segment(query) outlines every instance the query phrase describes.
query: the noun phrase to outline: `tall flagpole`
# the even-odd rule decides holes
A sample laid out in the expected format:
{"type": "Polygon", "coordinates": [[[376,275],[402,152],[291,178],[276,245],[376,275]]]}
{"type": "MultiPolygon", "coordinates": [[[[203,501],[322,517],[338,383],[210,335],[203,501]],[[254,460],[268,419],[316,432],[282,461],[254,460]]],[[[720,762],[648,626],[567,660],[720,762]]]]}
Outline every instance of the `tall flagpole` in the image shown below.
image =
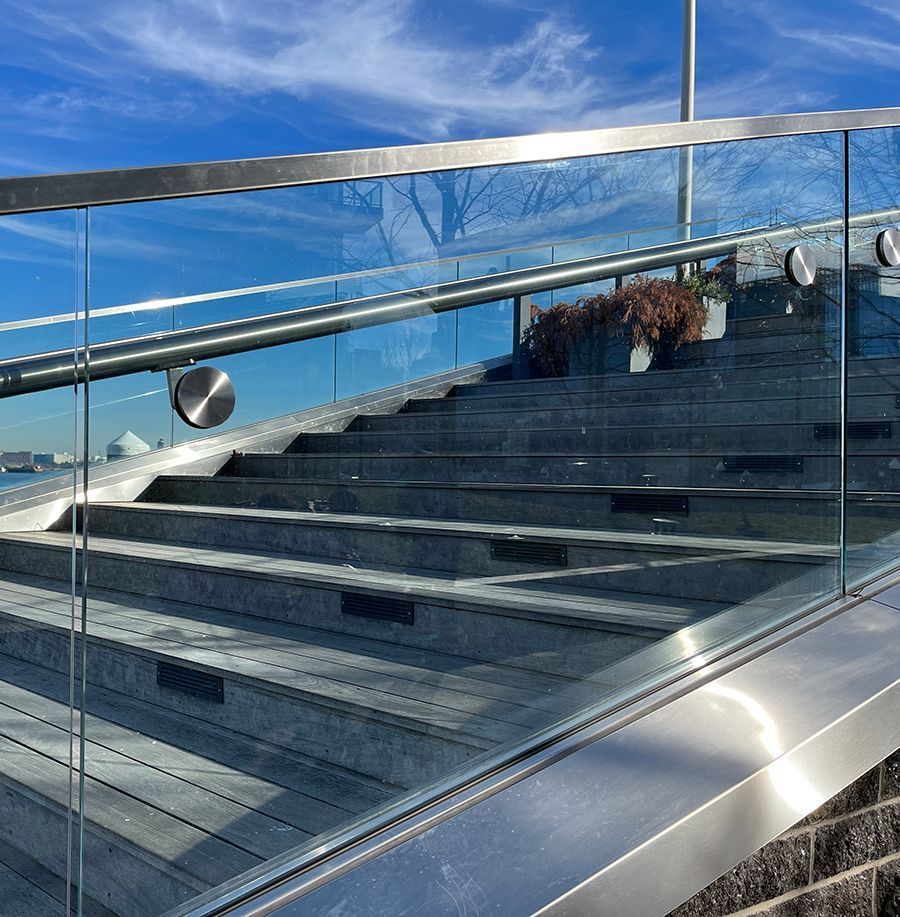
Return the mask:
{"type": "MultiPolygon", "coordinates": [[[[683,0],[682,53],[681,98],[681,107],[680,118],[682,122],[694,121],[695,57],[696,33],[696,0],[683,0]]],[[[684,147],[680,149],[679,162],[679,175],[677,221],[681,238],[686,239],[691,236],[693,162],[692,147],[684,147]]]]}

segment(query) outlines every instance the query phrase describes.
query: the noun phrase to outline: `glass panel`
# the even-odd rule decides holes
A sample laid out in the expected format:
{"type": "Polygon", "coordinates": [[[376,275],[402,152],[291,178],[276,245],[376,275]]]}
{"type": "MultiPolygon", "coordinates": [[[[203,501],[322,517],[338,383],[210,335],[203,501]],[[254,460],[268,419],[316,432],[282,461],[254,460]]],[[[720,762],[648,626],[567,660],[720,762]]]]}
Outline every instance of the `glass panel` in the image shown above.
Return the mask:
{"type": "MultiPolygon", "coordinates": [[[[55,390],[0,398],[0,783],[0,878],[3,890],[0,914],[66,914],[68,905],[75,907],[78,881],[77,816],[79,794],[78,771],[79,753],[71,728],[77,717],[80,648],[72,626],[80,616],[80,598],[75,573],[76,536],[71,509],[76,491],[75,466],[82,461],[82,392],[71,385],[55,390]]],[[[55,351],[74,368],[74,346],[84,344],[79,215],[69,212],[0,217],[0,362],[43,351],[55,351]]],[[[16,385],[16,374],[3,371],[3,386],[16,385]]]]}
{"type": "Polygon", "coordinates": [[[337,398],[346,398],[375,389],[384,388],[452,369],[456,364],[456,316],[453,312],[440,315],[427,315],[398,323],[363,329],[339,336],[336,343],[336,360],[337,398]]]}
{"type": "MultiPolygon", "coordinates": [[[[619,685],[642,678],[686,654],[705,660],[722,639],[733,640],[748,629],[836,594],[840,587],[840,444],[833,434],[840,421],[841,348],[840,343],[842,151],[839,135],[707,146],[694,151],[693,238],[760,228],[761,234],[698,265],[644,272],[533,297],[539,310],[528,333],[519,372],[534,381],[514,383],[495,407],[529,410],[527,448],[546,450],[529,484],[545,481],[574,490],[568,519],[579,528],[617,538],[615,557],[608,550],[595,572],[586,566],[558,579],[574,588],[596,584],[618,606],[640,600],[639,616],[650,622],[653,607],[682,617],[676,634],[596,674],[600,680],[619,685]],[[819,265],[813,285],[796,288],[785,278],[784,260],[790,248],[808,245],[819,265]]],[[[607,205],[613,209],[641,187],[660,188],[673,213],[676,181],[647,158],[636,160],[633,176],[619,169],[619,195],[607,205]]],[[[678,240],[682,230],[646,219],[642,232],[629,234],[624,250],[678,240]]],[[[531,489],[521,494],[521,512],[536,499],[531,489]]]]}
{"type": "Polygon", "coordinates": [[[101,209],[92,216],[91,311],[98,342],[329,304],[552,264],[559,288],[435,315],[419,294],[420,316],[205,362],[232,375],[238,407],[225,426],[198,432],[172,416],[165,371],[91,383],[91,449],[115,459],[91,470],[89,618],[98,643],[90,680],[87,774],[110,794],[86,815],[109,836],[108,855],[90,860],[84,888],[107,891],[103,903],[117,913],[159,913],[277,857],[310,857],[357,819],[382,818],[528,745],[535,734],[702,663],[756,633],[836,594],[840,586],[840,341],[842,140],[830,135],[697,148],[691,226],[677,226],[678,150],[101,209]],[[571,261],[744,229],[741,241],[712,241],[703,264],[654,263],[576,286],[571,261]],[[785,255],[802,243],[818,261],[814,282],[799,288],[785,278],[785,255]],[[531,323],[513,359],[513,329],[531,323]]]}
{"type": "Polygon", "coordinates": [[[850,190],[851,234],[849,288],[847,308],[848,392],[847,433],[847,587],[855,586],[897,565],[899,552],[897,507],[900,500],[900,456],[896,444],[900,403],[900,268],[890,265],[896,229],[900,221],[900,130],[888,129],[850,133],[850,190]]]}

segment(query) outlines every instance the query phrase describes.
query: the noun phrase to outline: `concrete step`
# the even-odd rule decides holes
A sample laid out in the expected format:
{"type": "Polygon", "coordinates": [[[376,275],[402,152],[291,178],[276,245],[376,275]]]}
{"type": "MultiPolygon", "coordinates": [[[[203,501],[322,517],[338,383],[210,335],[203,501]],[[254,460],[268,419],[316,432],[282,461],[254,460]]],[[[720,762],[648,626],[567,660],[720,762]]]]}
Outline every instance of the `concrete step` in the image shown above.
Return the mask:
{"type": "MultiPolygon", "coordinates": [[[[14,917],[25,915],[29,917],[59,917],[66,913],[67,886],[65,876],[55,873],[12,843],[0,840],[0,913],[14,917]]],[[[84,892],[82,896],[82,914],[86,917],[118,917],[115,913],[84,892]]],[[[22,842],[21,833],[29,829],[29,825],[7,823],[0,831],[0,837],[13,833],[15,841],[22,842]]]]}
{"type": "MultiPolygon", "coordinates": [[[[839,398],[836,380],[818,380],[817,385],[808,384],[798,391],[780,382],[764,382],[702,387],[686,386],[675,393],[670,389],[648,389],[616,392],[532,393],[470,397],[460,394],[453,397],[411,400],[396,415],[370,415],[404,417],[409,414],[455,415],[484,412],[508,417],[521,412],[551,417],[560,412],[569,412],[615,424],[638,423],[683,422],[684,418],[701,422],[721,422],[738,416],[751,422],[772,420],[780,418],[807,419],[833,418],[838,414],[839,398]]],[[[900,389],[900,378],[895,389],[890,385],[894,380],[870,379],[864,390],[851,394],[849,402],[852,419],[900,417],[897,399],[900,389]]],[[[349,429],[362,429],[355,420],[349,429]]]]}
{"type": "MultiPolygon", "coordinates": [[[[835,416],[802,421],[781,417],[778,422],[745,419],[738,412],[727,419],[731,422],[717,423],[660,417],[658,424],[604,425],[603,420],[583,413],[558,411],[519,415],[520,424],[507,424],[508,417],[497,413],[453,415],[426,414],[368,417],[359,425],[367,428],[333,433],[312,433],[299,435],[284,457],[302,469],[301,457],[323,454],[354,456],[364,463],[372,456],[414,454],[447,456],[501,453],[510,457],[564,455],[576,461],[586,457],[669,452],[691,453],[696,457],[711,454],[785,453],[810,456],[835,454],[839,446],[839,419],[835,416]]],[[[900,450],[900,418],[895,411],[893,418],[850,422],[848,429],[853,455],[897,455],[900,450]]]]}
{"type": "Polygon", "coordinates": [[[542,584],[571,585],[682,599],[698,599],[735,604],[824,563],[833,563],[833,549],[793,543],[671,535],[647,535],[545,526],[486,525],[482,523],[384,516],[362,516],[223,507],[132,503],[92,505],[90,513],[91,535],[160,540],[172,539],[196,545],[266,551],[334,560],[361,565],[388,565],[474,576],[516,578],[538,577],[542,584]]]}
{"type": "MultiPolygon", "coordinates": [[[[550,429],[565,427],[644,427],[652,429],[672,425],[717,426],[738,421],[748,425],[775,423],[836,423],[838,418],[838,403],[836,398],[775,398],[744,401],[672,401],[669,405],[636,403],[632,404],[605,401],[584,404],[545,406],[524,397],[512,405],[480,404],[472,398],[457,405],[454,398],[428,406],[423,410],[413,407],[395,414],[365,414],[358,417],[343,431],[349,433],[396,433],[450,430],[487,430],[550,429]]],[[[850,402],[850,423],[900,421],[896,394],[855,396],[850,402]]],[[[285,451],[298,451],[292,446],[285,451]]],[[[490,399],[505,402],[511,399],[490,399]]]]}
{"type": "Polygon", "coordinates": [[[714,369],[725,372],[736,370],[774,371],[779,373],[786,360],[791,359],[806,365],[827,365],[837,361],[839,349],[835,340],[828,348],[813,344],[808,347],[798,346],[784,346],[779,342],[737,342],[730,338],[716,341],[705,341],[684,347],[675,355],[674,362],[678,368],[701,367],[710,370],[714,369]]]}
{"type": "MultiPolygon", "coordinates": [[[[496,664],[514,663],[523,668],[571,677],[610,663],[684,625],[722,609],[721,603],[677,600],[526,581],[509,584],[462,575],[376,567],[361,567],[270,553],[201,548],[189,545],[92,537],[90,579],[95,586],[208,607],[270,621],[306,626],[444,652],[496,664]]],[[[19,573],[51,575],[64,581],[69,568],[71,536],[63,532],[4,536],[0,541],[0,567],[19,573]]]]}
{"type": "MultiPolygon", "coordinates": [[[[640,373],[614,373],[582,376],[482,382],[456,386],[451,393],[474,396],[525,393],[556,392],[560,393],[608,390],[630,390],[648,388],[667,388],[671,391],[682,385],[707,386],[714,385],[778,381],[790,386],[792,392],[798,384],[824,379],[833,380],[839,377],[839,367],[836,361],[822,361],[802,362],[792,358],[768,364],[763,379],[758,367],[688,366],[671,370],[657,370],[640,373]]],[[[900,357],[880,357],[876,358],[851,358],[848,362],[848,374],[852,378],[900,376],[900,357]]]]}
{"type": "Polygon", "coordinates": [[[819,359],[829,354],[836,355],[839,351],[837,329],[825,333],[821,328],[811,331],[791,330],[781,331],[763,328],[753,332],[736,333],[730,328],[722,338],[702,341],[681,349],[685,356],[701,353],[714,359],[725,355],[752,360],[770,359],[781,363],[789,356],[797,356],[810,361],[819,359]]]}
{"type": "MultiPolygon", "coordinates": [[[[489,664],[444,653],[381,646],[382,642],[294,627],[262,619],[158,599],[144,599],[96,587],[90,600],[89,682],[159,707],[244,735],[247,742],[267,742],[318,761],[322,769],[337,772],[350,791],[357,782],[367,796],[386,797],[423,780],[433,780],[472,757],[505,742],[515,740],[569,711],[553,700],[554,691],[570,686],[572,680],[502,664],[489,664]],[[159,682],[161,663],[217,683],[217,697],[180,691],[159,682]]],[[[19,576],[0,603],[0,631],[3,653],[65,671],[68,644],[63,586],[55,593],[38,579],[19,576]],[[38,602],[39,612],[29,620],[24,601],[38,602]]],[[[312,806],[307,833],[311,837],[343,816],[329,805],[312,806]]],[[[298,783],[294,788],[312,798],[322,797],[316,781],[298,783]]]]}
{"type": "MultiPolygon", "coordinates": [[[[839,480],[837,447],[834,441],[819,444],[820,451],[759,448],[769,444],[752,443],[752,428],[740,438],[747,451],[740,452],[730,444],[711,444],[708,450],[649,452],[636,445],[632,452],[557,452],[501,451],[474,453],[327,453],[280,455],[235,455],[230,462],[226,473],[239,477],[294,479],[301,482],[336,479],[349,483],[359,481],[446,482],[500,484],[511,483],[580,484],[598,486],[726,487],[737,485],[761,488],[833,488],[839,480]]],[[[852,482],[883,481],[892,485],[900,476],[894,451],[880,454],[850,456],[847,469],[852,482]]]]}
{"type": "Polygon", "coordinates": [[[754,334],[787,333],[809,333],[810,329],[807,323],[796,314],[788,314],[781,311],[774,304],[752,303],[744,301],[736,310],[740,314],[727,320],[727,335],[742,337],[754,334]]]}
{"type": "MultiPolygon", "coordinates": [[[[486,381],[454,386],[447,397],[487,397],[515,394],[573,394],[591,392],[625,392],[662,389],[674,390],[683,386],[701,389],[716,386],[746,384],[761,381],[759,371],[755,369],[689,365],[670,370],[656,370],[640,372],[615,372],[581,375],[486,381]]],[[[808,364],[793,362],[767,368],[766,381],[792,386],[836,379],[838,375],[836,364],[823,365],[819,362],[808,364]]]]}
{"type": "MultiPolygon", "coordinates": [[[[396,791],[339,774],[338,770],[219,727],[151,705],[134,696],[109,689],[90,679],[85,715],[85,848],[83,886],[89,900],[101,903],[104,913],[154,915],[352,818],[396,791]]],[[[67,802],[69,738],[68,674],[7,654],[0,656],[0,747],[4,760],[0,857],[9,842],[61,881],[66,871],[65,807],[67,802]]],[[[23,613],[9,603],[10,594],[4,585],[0,620],[5,649],[17,623],[27,624],[23,613]]],[[[54,661],[57,624],[40,619],[31,635],[43,638],[49,661],[54,661]]],[[[42,608],[52,608],[55,594],[30,591],[21,594],[31,601],[43,598],[42,608]]]]}
{"type": "MultiPolygon", "coordinates": [[[[839,502],[836,490],[766,489],[740,486],[738,476],[730,476],[733,487],[687,488],[597,486],[577,484],[452,482],[448,481],[410,482],[324,479],[306,482],[282,478],[159,476],[141,498],[153,502],[295,510],[304,512],[378,515],[470,521],[483,520],[487,525],[516,524],[652,533],[661,532],[831,544],[836,537],[839,502]]],[[[855,506],[873,530],[894,531],[899,497],[891,494],[871,503],[864,494],[855,506]]]]}

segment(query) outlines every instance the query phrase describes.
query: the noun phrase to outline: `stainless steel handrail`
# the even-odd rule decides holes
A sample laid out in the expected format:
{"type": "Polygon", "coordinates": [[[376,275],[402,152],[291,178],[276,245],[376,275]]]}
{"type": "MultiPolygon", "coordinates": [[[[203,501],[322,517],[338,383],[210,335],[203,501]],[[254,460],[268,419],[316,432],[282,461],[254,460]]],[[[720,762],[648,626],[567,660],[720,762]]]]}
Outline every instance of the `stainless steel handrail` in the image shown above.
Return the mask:
{"type": "MultiPolygon", "coordinates": [[[[684,241],[456,281],[440,285],[369,296],[351,300],[128,339],[91,345],[88,350],[90,379],[94,381],[146,371],[161,370],[200,361],[409,319],[644,271],[717,257],[734,251],[738,244],[822,229],[833,224],[820,224],[814,227],[787,227],[746,230],[697,240],[684,241]]],[[[0,398],[71,385],[85,379],[85,351],[62,350],[0,361],[0,398]]]]}
{"type": "Polygon", "coordinates": [[[0,180],[0,214],[8,214],[177,198],[461,169],[543,162],[618,153],[797,135],[805,135],[900,126],[900,107],[711,120],[418,145],[276,157],[7,178],[0,180]]]}
{"type": "MultiPolygon", "coordinates": [[[[740,244],[763,242],[775,246],[785,239],[810,238],[843,230],[842,217],[815,223],[770,226],[550,264],[338,302],[92,345],[87,349],[91,381],[188,365],[194,362],[296,342],[419,317],[676,265],[697,262],[729,254],[740,244]]],[[[0,398],[72,385],[85,379],[85,351],[68,349],[0,360],[0,398]]],[[[863,226],[900,218],[900,210],[889,209],[853,216],[850,224],[863,226]]]]}

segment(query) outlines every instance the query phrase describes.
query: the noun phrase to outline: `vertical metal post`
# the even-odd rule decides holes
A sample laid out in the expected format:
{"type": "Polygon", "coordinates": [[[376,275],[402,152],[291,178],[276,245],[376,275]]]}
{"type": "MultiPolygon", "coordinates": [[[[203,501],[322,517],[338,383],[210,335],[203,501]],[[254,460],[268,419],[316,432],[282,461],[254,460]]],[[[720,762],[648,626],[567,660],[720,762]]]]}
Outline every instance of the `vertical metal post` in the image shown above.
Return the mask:
{"type": "MultiPolygon", "coordinates": [[[[681,98],[680,121],[685,122],[694,120],[696,23],[696,0],[683,0],[682,53],[681,98]]],[[[693,147],[682,147],[679,154],[679,166],[677,218],[680,239],[689,239],[691,234],[690,225],[692,218],[693,147]]]]}
{"type": "Polygon", "coordinates": [[[69,661],[69,725],[67,846],[66,869],[66,915],[72,914],[75,908],[73,897],[76,886],[74,868],[75,846],[73,821],[75,809],[75,737],[81,728],[76,729],[75,711],[77,702],[76,687],[76,597],[78,593],[77,580],[77,545],[79,524],[78,503],[79,485],[77,474],[79,447],[79,398],[78,365],[81,340],[79,336],[79,317],[82,313],[82,298],[81,273],[84,255],[81,244],[82,236],[82,211],[73,211],[74,224],[74,280],[75,286],[73,296],[74,309],[73,334],[73,433],[72,448],[74,460],[72,479],[73,492],[72,497],[70,584],[69,661]]]}
{"type": "MultiPolygon", "coordinates": [[[[332,402],[337,402],[338,355],[339,351],[338,346],[338,334],[333,334],[332,358],[333,362],[332,371],[332,402]]],[[[339,290],[338,280],[335,280],[334,303],[338,302],[339,290]]]]}
{"type": "Polygon", "coordinates": [[[683,0],[682,66],[681,87],[681,106],[680,119],[684,122],[694,120],[695,68],[696,26],[696,0],[683,0]]]}
{"type": "Polygon", "coordinates": [[[513,303],[513,323],[512,372],[514,380],[527,378],[527,367],[524,353],[522,349],[522,344],[525,332],[530,323],[532,303],[530,295],[514,296],[513,303]]]}
{"type": "Polygon", "coordinates": [[[850,131],[843,131],[843,142],[842,258],[841,301],[839,324],[840,382],[840,519],[839,540],[840,594],[847,594],[847,567],[846,563],[847,541],[847,497],[848,475],[847,471],[848,449],[848,349],[847,333],[849,325],[849,311],[851,299],[851,279],[850,214],[851,203],[850,192],[850,131]]]}
{"type": "MultiPolygon", "coordinates": [[[[89,332],[90,310],[90,208],[84,208],[84,225],[83,359],[84,367],[83,397],[82,494],[81,587],[79,749],[77,860],[76,912],[78,917],[82,917],[83,911],[85,814],[86,728],[87,659],[88,624],[88,569],[89,547],[88,541],[89,525],[88,513],[89,509],[90,419],[89,379],[90,361],[90,339],[89,332]]],[[[77,511],[77,507],[73,507],[73,513],[77,511]]]]}
{"type": "MultiPolygon", "coordinates": [[[[459,368],[460,336],[460,310],[454,310],[454,322],[453,355],[452,368],[459,368]]],[[[461,277],[461,261],[458,259],[456,263],[456,280],[459,281],[461,277]]]]}

